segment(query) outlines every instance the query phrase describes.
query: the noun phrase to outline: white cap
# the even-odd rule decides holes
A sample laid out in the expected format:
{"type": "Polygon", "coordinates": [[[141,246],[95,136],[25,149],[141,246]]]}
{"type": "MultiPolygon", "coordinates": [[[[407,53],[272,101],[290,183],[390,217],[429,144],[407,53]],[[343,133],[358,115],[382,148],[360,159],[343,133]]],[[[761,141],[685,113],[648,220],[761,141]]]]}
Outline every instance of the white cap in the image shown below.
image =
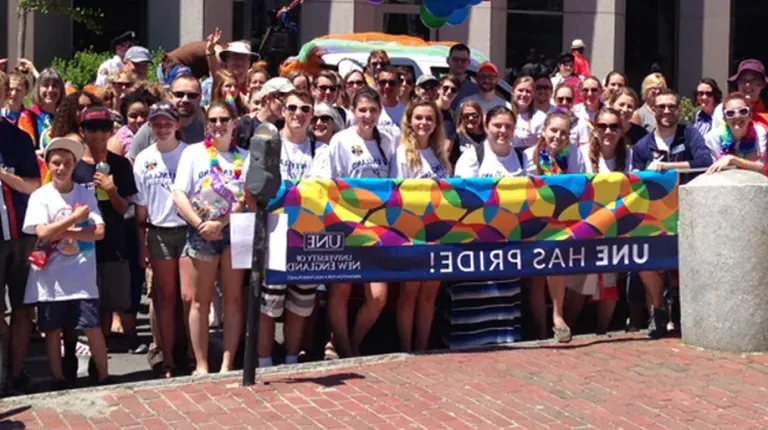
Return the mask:
{"type": "Polygon", "coordinates": [[[151,60],[151,55],[148,49],[144,47],[138,46],[133,46],[126,51],[124,58],[127,62],[128,61],[135,63],[150,62],[151,60]]]}
{"type": "Polygon", "coordinates": [[[75,159],[75,163],[78,163],[82,158],[85,149],[84,144],[81,143],[69,138],[62,137],[52,139],[48,145],[45,150],[45,157],[47,162],[47,155],[50,151],[57,150],[65,150],[70,152],[74,155],[75,159]]]}
{"type": "Polygon", "coordinates": [[[285,77],[275,77],[268,80],[262,87],[258,95],[261,99],[269,94],[276,92],[284,93],[288,93],[295,90],[295,86],[285,77]]]}

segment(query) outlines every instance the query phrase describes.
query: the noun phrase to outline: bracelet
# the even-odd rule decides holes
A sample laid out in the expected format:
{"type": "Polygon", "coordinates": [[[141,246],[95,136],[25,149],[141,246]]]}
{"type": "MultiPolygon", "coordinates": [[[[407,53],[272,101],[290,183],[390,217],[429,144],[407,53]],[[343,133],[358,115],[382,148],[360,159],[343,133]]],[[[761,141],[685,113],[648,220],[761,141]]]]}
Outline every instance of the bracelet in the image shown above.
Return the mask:
{"type": "Polygon", "coordinates": [[[200,227],[205,221],[201,219],[200,221],[195,227],[196,230],[199,230],[200,227]]]}

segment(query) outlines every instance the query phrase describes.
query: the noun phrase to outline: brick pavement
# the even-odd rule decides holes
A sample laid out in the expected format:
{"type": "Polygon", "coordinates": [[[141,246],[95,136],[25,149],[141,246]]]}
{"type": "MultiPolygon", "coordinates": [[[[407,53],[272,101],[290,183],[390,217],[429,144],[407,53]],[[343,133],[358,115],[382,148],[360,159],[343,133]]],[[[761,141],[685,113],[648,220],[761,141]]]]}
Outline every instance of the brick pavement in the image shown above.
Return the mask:
{"type": "Polygon", "coordinates": [[[332,369],[264,375],[261,383],[251,388],[238,387],[236,377],[214,381],[189,381],[155,387],[113,387],[103,391],[85,390],[42,397],[11,399],[0,402],[0,429],[22,428],[179,429],[257,428],[264,429],[328,428],[375,429],[504,428],[556,429],[575,428],[629,429],[682,428],[768,428],[768,355],[742,355],[702,351],[681,345],[677,338],[651,342],[640,335],[622,335],[611,338],[583,338],[566,347],[555,345],[404,357],[378,363],[337,367],[332,369]]]}

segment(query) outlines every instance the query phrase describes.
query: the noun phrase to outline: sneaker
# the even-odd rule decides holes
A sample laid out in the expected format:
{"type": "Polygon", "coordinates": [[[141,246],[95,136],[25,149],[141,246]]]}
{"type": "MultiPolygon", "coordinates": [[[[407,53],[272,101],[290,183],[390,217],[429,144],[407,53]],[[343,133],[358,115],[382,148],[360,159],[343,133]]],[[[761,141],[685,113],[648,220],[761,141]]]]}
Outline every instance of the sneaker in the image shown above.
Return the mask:
{"type": "Polygon", "coordinates": [[[652,306],[648,329],[648,336],[654,339],[658,339],[664,337],[667,333],[667,323],[669,322],[669,318],[668,314],[666,310],[662,308],[653,308],[652,306]]]}
{"type": "Polygon", "coordinates": [[[31,379],[23,369],[19,376],[13,377],[9,376],[6,382],[6,395],[21,395],[26,394],[30,384],[31,379]]]}
{"type": "Polygon", "coordinates": [[[130,354],[139,355],[145,354],[149,351],[149,347],[145,344],[140,342],[136,334],[124,334],[124,340],[127,350],[130,354]]]}

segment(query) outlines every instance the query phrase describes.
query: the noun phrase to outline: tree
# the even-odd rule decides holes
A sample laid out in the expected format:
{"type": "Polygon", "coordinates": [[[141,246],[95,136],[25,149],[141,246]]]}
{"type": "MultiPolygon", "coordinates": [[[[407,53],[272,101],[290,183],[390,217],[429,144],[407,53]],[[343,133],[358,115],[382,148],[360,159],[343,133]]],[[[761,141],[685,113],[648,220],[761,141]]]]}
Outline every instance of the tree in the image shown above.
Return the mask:
{"type": "Polygon", "coordinates": [[[18,0],[16,12],[19,19],[19,30],[17,33],[17,52],[20,57],[25,57],[26,43],[27,18],[30,13],[34,12],[43,14],[54,13],[71,16],[72,21],[84,24],[90,31],[99,32],[101,28],[98,18],[102,18],[104,15],[100,9],[83,8],[71,6],[71,0],[18,0]]]}

